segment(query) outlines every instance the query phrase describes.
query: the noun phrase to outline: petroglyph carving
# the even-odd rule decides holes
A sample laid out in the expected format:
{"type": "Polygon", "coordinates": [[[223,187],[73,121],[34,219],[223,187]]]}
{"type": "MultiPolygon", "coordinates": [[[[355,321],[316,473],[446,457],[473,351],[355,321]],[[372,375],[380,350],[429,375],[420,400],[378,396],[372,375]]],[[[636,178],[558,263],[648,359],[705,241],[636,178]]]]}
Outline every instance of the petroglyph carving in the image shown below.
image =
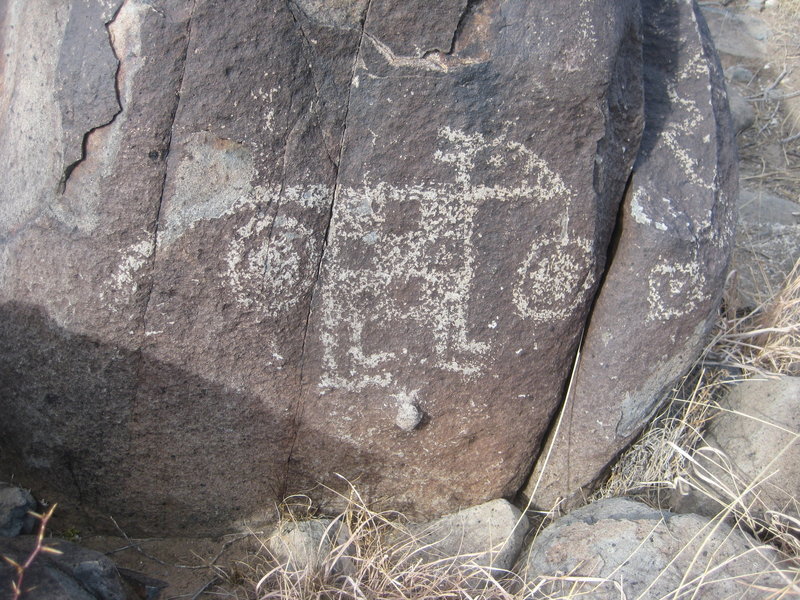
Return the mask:
{"type": "Polygon", "coordinates": [[[444,127],[439,132],[440,147],[433,152],[433,160],[452,165],[455,183],[423,183],[401,187],[382,183],[341,190],[337,202],[337,213],[331,231],[330,261],[336,264],[341,247],[364,255],[357,268],[338,268],[323,291],[323,334],[325,374],[320,385],[358,391],[368,386],[390,387],[394,378],[384,363],[390,360],[433,360],[435,367],[471,378],[481,373],[492,347],[491,341],[475,339],[467,319],[474,286],[476,251],[476,215],[484,205],[515,200],[536,204],[545,202],[565,207],[564,217],[552,228],[560,230],[556,237],[542,240],[532,235],[530,250],[516,272],[518,276],[507,295],[519,318],[539,321],[564,318],[583,300],[594,283],[586,268],[591,256],[591,241],[574,236],[570,228],[569,207],[574,195],[558,174],[524,145],[507,139],[504,134],[488,140],[483,135],[444,127]],[[362,334],[366,323],[376,318],[431,332],[433,339],[433,357],[409,356],[409,349],[390,349],[391,341],[383,340],[382,351],[370,352],[362,334]],[[471,181],[477,160],[492,164],[511,163],[518,167],[519,181],[514,185],[485,185],[471,181]],[[415,214],[416,226],[396,234],[386,223],[396,213],[415,214]],[[388,291],[400,288],[410,291],[405,302],[396,302],[388,291]],[[348,347],[349,366],[337,361],[341,347],[348,347]],[[341,335],[341,323],[346,323],[347,335],[341,335]]]}

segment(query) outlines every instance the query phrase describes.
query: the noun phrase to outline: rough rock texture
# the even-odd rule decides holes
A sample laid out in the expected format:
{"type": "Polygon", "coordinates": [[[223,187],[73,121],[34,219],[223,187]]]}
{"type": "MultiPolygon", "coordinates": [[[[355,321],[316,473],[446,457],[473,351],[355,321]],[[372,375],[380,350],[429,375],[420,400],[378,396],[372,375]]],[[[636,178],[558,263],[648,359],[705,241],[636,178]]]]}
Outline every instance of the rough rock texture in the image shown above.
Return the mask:
{"type": "Polygon", "coordinates": [[[23,533],[32,534],[36,522],[35,518],[28,513],[37,509],[37,503],[28,491],[0,482],[0,537],[12,537],[23,533]]]}
{"type": "Polygon", "coordinates": [[[343,546],[347,544],[348,535],[345,527],[341,520],[319,519],[283,523],[267,542],[267,547],[272,556],[290,572],[320,574],[328,566],[338,572],[347,572],[353,569],[352,562],[343,546]],[[341,557],[334,561],[330,558],[341,553],[341,557]]]}
{"type": "Polygon", "coordinates": [[[547,461],[540,458],[525,490],[537,506],[550,509],[562,498],[568,504],[580,501],[584,489],[597,479],[609,462],[636,436],[672,385],[692,364],[706,340],[707,329],[713,324],[727,271],[735,224],[735,201],[738,185],[736,152],[722,73],[701,15],[694,3],[685,0],[643,1],[646,123],[641,150],[622,206],[613,258],[591,315],[571,395],[550,438],[550,455],[547,461]]]}
{"type": "Polygon", "coordinates": [[[737,14],[728,9],[710,4],[704,4],[702,10],[711,32],[716,42],[716,46],[725,67],[736,62],[763,61],[767,56],[767,45],[765,41],[770,33],[763,20],[754,15],[742,14],[737,14]]]}
{"type": "Polygon", "coordinates": [[[14,0],[1,4],[0,162],[7,168],[0,198],[0,448],[19,479],[60,500],[62,515],[73,505],[114,515],[129,534],[223,531],[235,519],[250,517],[284,495],[340,473],[413,514],[432,516],[518,491],[557,404],[605,259],[619,199],[640,141],[642,100],[638,1],[628,0],[565,5],[512,0],[392,2],[388,0],[237,2],[143,0],[33,3],[14,0]]]}
{"type": "Polygon", "coordinates": [[[750,309],[757,307],[779,291],[789,273],[800,258],[800,204],[780,197],[765,191],[758,192],[742,189],[739,200],[739,224],[736,243],[732,259],[732,266],[736,273],[737,279],[735,304],[737,308],[750,309]]]}
{"type": "Polygon", "coordinates": [[[783,589],[787,585],[780,575],[773,572],[780,557],[774,548],[763,546],[741,533],[697,515],[676,515],[666,511],[659,511],[628,499],[614,498],[593,503],[575,511],[548,526],[534,541],[527,559],[519,568],[520,573],[534,583],[538,576],[563,576],[591,578],[581,582],[570,579],[543,584],[540,597],[554,597],[569,591],[569,597],[586,597],[595,600],[630,598],[652,599],[680,597],[758,599],[770,597],[769,589],[783,589]]]}
{"type": "Polygon", "coordinates": [[[751,127],[755,121],[755,112],[751,103],[745,99],[739,91],[733,87],[727,87],[727,92],[730,106],[731,114],[733,121],[734,130],[737,134],[751,127]]]}
{"type": "Polygon", "coordinates": [[[704,437],[705,445],[696,451],[691,486],[686,495],[674,495],[674,510],[698,512],[712,517],[733,502],[735,511],[748,507],[748,512],[756,516],[770,518],[766,513],[772,511],[797,517],[800,512],[797,502],[800,497],[800,443],[797,438],[800,431],[800,377],[786,377],[764,380],[755,379],[743,381],[732,387],[722,403],[723,411],[711,424],[704,437]]]}
{"type": "MultiPolygon", "coordinates": [[[[62,540],[45,539],[45,545],[59,550],[62,554],[40,553],[30,567],[25,571],[23,590],[27,590],[22,597],[26,600],[126,600],[127,596],[119,576],[112,562],[101,553],[85,549],[62,540]]],[[[0,538],[0,556],[6,556],[20,564],[25,562],[33,549],[36,541],[35,536],[21,536],[14,538],[0,538]]],[[[14,577],[14,569],[7,561],[0,561],[0,600],[10,600],[12,596],[10,583],[14,577]]]]}
{"type": "Polygon", "coordinates": [[[411,527],[411,532],[415,540],[414,545],[420,549],[418,554],[431,561],[460,557],[454,560],[466,561],[471,565],[499,571],[510,570],[520,552],[529,527],[528,519],[514,506],[505,500],[498,499],[480,505],[471,507],[443,517],[429,523],[411,527]]]}

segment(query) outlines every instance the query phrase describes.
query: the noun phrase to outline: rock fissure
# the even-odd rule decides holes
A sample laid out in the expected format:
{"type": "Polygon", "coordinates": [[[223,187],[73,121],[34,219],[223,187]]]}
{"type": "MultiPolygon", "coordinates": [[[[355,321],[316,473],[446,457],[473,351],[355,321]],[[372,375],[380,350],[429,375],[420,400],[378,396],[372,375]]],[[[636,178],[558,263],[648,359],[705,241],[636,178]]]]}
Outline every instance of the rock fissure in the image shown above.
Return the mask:
{"type": "Polygon", "coordinates": [[[65,167],[61,180],[59,183],[58,191],[61,195],[66,191],[66,187],[70,177],[76,167],[86,159],[89,138],[97,131],[111,125],[123,110],[121,101],[120,86],[119,82],[121,61],[114,45],[114,41],[110,29],[128,0],[123,0],[117,8],[110,20],[104,23],[105,28],[108,36],[109,46],[116,60],[117,65],[114,80],[114,92],[116,99],[118,109],[109,120],[93,127],[84,133],[81,145],[81,154],[79,158],[65,167]]]}
{"type": "Polygon", "coordinates": [[[275,203],[275,209],[267,231],[267,239],[265,247],[265,253],[261,289],[263,293],[265,290],[270,258],[270,250],[275,225],[281,206],[281,202],[285,192],[286,184],[287,148],[290,138],[299,118],[295,119],[294,123],[290,123],[295,94],[293,92],[290,96],[288,115],[287,121],[284,133],[282,147],[282,171],[279,191],[275,203]]]}
{"type": "Polygon", "coordinates": [[[303,413],[304,393],[304,379],[306,352],[308,333],[313,306],[314,294],[318,286],[323,260],[328,243],[337,195],[340,187],[339,176],[339,171],[345,148],[347,129],[347,122],[355,76],[362,50],[366,25],[372,0],[368,0],[361,22],[361,31],[353,62],[341,133],[338,160],[334,163],[335,173],[334,187],[328,211],[327,219],[321,247],[315,270],[314,280],[309,297],[309,304],[306,314],[300,353],[300,365],[298,381],[298,397],[296,401],[293,419],[293,428],[283,481],[281,488],[281,497],[286,496],[290,466],[296,445],[300,421],[303,413]]]}
{"type": "Polygon", "coordinates": [[[302,39],[303,49],[303,54],[310,76],[311,82],[314,88],[317,103],[311,107],[311,113],[322,133],[324,141],[323,145],[329,160],[338,168],[338,164],[334,158],[334,148],[328,146],[333,143],[327,140],[325,129],[322,125],[319,115],[319,110],[318,105],[322,100],[322,96],[313,64],[309,52],[313,50],[313,45],[301,23],[297,16],[296,11],[307,18],[306,14],[297,4],[294,0],[287,0],[287,5],[293,20],[294,24],[302,39]]]}
{"type": "Polygon", "coordinates": [[[169,170],[168,167],[175,121],[177,116],[187,66],[189,49],[191,45],[192,21],[196,7],[196,0],[193,1],[186,27],[186,44],[182,59],[181,72],[178,82],[176,98],[171,112],[168,138],[164,155],[165,166],[164,173],[161,183],[155,215],[152,239],[152,255],[150,259],[150,269],[151,275],[148,282],[148,288],[142,314],[142,333],[147,332],[147,317],[150,307],[155,281],[153,275],[155,268],[158,251],[158,240],[166,183],[169,170]]]}
{"type": "Polygon", "coordinates": [[[469,16],[473,13],[479,4],[483,2],[483,0],[467,0],[467,1],[455,27],[449,50],[442,52],[447,55],[453,55],[456,49],[456,46],[463,32],[464,28],[469,16]]]}

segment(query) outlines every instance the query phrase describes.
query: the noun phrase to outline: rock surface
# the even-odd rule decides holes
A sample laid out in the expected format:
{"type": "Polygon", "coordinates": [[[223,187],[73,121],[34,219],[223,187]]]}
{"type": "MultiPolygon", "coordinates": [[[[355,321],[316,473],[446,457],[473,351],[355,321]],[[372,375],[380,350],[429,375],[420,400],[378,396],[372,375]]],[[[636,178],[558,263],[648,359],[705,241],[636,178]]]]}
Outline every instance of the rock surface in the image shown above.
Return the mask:
{"type": "MultiPolygon", "coordinates": [[[[85,549],[65,541],[45,538],[45,545],[59,550],[62,554],[40,553],[25,572],[23,589],[28,591],[22,595],[25,600],[126,600],[127,596],[116,569],[111,561],[101,553],[85,549]]],[[[0,556],[9,557],[22,565],[33,550],[36,540],[34,536],[21,536],[14,538],[0,538],[0,556]]],[[[12,598],[10,583],[14,578],[15,570],[7,561],[0,561],[0,583],[4,584],[0,592],[0,599],[5,600],[12,598]]]]}
{"type": "Polygon", "coordinates": [[[784,377],[765,380],[753,379],[742,381],[733,386],[721,404],[723,411],[712,422],[704,437],[705,445],[694,454],[695,463],[688,495],[674,495],[673,507],[681,512],[690,511],[713,516],[733,502],[735,511],[747,507],[750,514],[760,518],[770,518],[769,512],[786,514],[796,518],[800,513],[797,502],[800,497],[800,443],[797,436],[800,431],[800,377],[784,377]]]}
{"type": "Polygon", "coordinates": [[[693,363],[706,341],[706,333],[715,320],[727,271],[735,224],[735,202],[738,186],[736,149],[721,69],[698,7],[684,0],[643,1],[646,125],[641,150],[621,209],[619,238],[614,242],[613,257],[586,330],[582,357],[577,369],[573,391],[549,440],[549,456],[543,452],[525,490],[539,508],[550,509],[562,499],[567,505],[580,502],[586,489],[598,478],[612,459],[639,433],[668,390],[693,363]]]}
{"type": "Polygon", "coordinates": [[[471,507],[443,517],[429,523],[412,527],[410,531],[415,540],[414,545],[420,548],[419,555],[432,562],[452,558],[458,562],[494,570],[497,577],[502,576],[502,572],[511,569],[520,552],[529,527],[528,519],[514,506],[505,500],[498,499],[480,505],[471,507]]]}
{"type": "Polygon", "coordinates": [[[283,523],[270,537],[267,543],[267,547],[273,558],[287,570],[300,576],[304,574],[321,574],[328,564],[337,572],[346,572],[352,569],[352,563],[347,555],[346,548],[348,537],[346,529],[341,520],[321,519],[283,523]],[[337,552],[342,556],[337,560],[330,560],[337,552]]]}
{"type": "MultiPolygon", "coordinates": [[[[379,3],[372,3],[354,72],[332,218],[306,339],[298,433],[289,461],[288,480],[304,490],[329,473],[360,473],[360,486],[372,496],[390,493],[393,506],[418,518],[445,513],[456,507],[516,493],[556,406],[604,260],[616,205],[639,138],[640,85],[636,2],[606,2],[573,10],[527,2],[471,3],[461,21],[452,13],[450,37],[422,42],[413,36],[417,24],[401,31],[380,16],[379,3]],[[425,416],[410,433],[403,414],[413,405],[425,416]],[[319,451],[318,439],[329,436],[349,442],[319,451]],[[354,453],[372,453],[369,460],[354,457],[354,453]]],[[[393,17],[408,23],[429,19],[416,1],[394,6],[393,17]]]]}
{"type": "Polygon", "coordinates": [[[739,223],[736,246],[733,253],[732,266],[737,275],[735,308],[752,309],[762,304],[778,292],[786,277],[800,258],[800,204],[764,191],[757,192],[742,188],[739,200],[739,223]]]}
{"type": "Polygon", "coordinates": [[[34,517],[28,513],[37,509],[37,503],[28,491],[0,482],[0,537],[12,537],[21,534],[29,534],[33,532],[36,522],[34,517]]]}
{"type": "Polygon", "coordinates": [[[759,599],[770,597],[770,589],[783,589],[787,584],[774,569],[780,557],[775,549],[763,546],[741,533],[697,515],[679,515],[657,510],[628,499],[614,498],[587,505],[554,522],[536,538],[525,561],[520,567],[520,573],[533,583],[538,576],[555,576],[554,580],[541,587],[541,598],[569,591],[570,597],[585,596],[594,600],[629,598],[651,599],[677,597],[759,599]],[[580,583],[572,578],[591,578],[580,583]],[[766,570],[771,572],[765,575],[759,573],[766,570]]]}
{"type": "Polygon", "coordinates": [[[287,494],[340,473],[411,514],[430,516],[518,491],[554,411],[600,276],[620,196],[640,142],[642,98],[638,1],[607,0],[569,7],[516,0],[291,2],[285,3],[140,0],[39,4],[3,2],[0,154],[9,184],[0,191],[0,438],[8,469],[49,496],[58,495],[63,515],[78,498],[86,510],[113,514],[128,533],[219,532],[287,494]]]}
{"type": "Polygon", "coordinates": [[[733,121],[734,131],[738,133],[747,129],[752,126],[755,120],[755,112],[752,106],[735,87],[728,87],[727,92],[730,106],[731,114],[733,121]]]}
{"type": "Polygon", "coordinates": [[[763,20],[753,15],[735,13],[729,9],[704,3],[702,10],[723,63],[726,67],[737,62],[760,61],[767,57],[767,45],[765,41],[770,33],[763,20]]]}

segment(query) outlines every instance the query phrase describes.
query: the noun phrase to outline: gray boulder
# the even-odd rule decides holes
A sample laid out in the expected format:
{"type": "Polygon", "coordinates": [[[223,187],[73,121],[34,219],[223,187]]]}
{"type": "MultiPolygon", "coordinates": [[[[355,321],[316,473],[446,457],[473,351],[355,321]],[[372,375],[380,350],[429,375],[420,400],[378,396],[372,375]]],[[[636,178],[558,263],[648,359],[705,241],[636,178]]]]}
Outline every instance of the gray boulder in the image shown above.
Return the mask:
{"type": "Polygon", "coordinates": [[[770,32],[764,21],[755,15],[743,13],[739,14],[733,10],[708,3],[704,3],[702,10],[724,65],[728,66],[743,62],[760,66],[766,61],[768,56],[766,40],[769,36],[770,32]]]}
{"type": "MultiPolygon", "coordinates": [[[[23,582],[24,593],[22,597],[26,600],[126,600],[127,596],[119,576],[113,563],[101,553],[85,549],[62,540],[45,539],[44,544],[48,547],[58,550],[60,554],[40,553],[25,572],[23,582]]],[[[20,564],[25,562],[35,547],[36,540],[35,536],[20,536],[15,538],[0,538],[0,556],[8,557],[20,564]]],[[[0,600],[11,599],[11,582],[16,580],[15,569],[6,561],[0,561],[0,600]]]]}
{"type": "Polygon", "coordinates": [[[676,515],[667,511],[660,511],[628,499],[614,498],[587,505],[554,522],[535,539],[526,558],[517,569],[531,586],[540,585],[533,598],[553,597],[569,591],[570,597],[586,597],[595,600],[630,598],[645,600],[677,597],[759,599],[769,597],[777,590],[791,590],[792,574],[788,571],[780,573],[780,556],[774,548],[764,546],[739,531],[697,515],[676,515]]]}
{"type": "Polygon", "coordinates": [[[763,190],[742,189],[738,203],[739,221],[736,243],[732,259],[732,267],[736,272],[735,296],[732,300],[735,308],[752,309],[767,301],[780,290],[790,272],[800,258],[800,204],[763,190]]]}
{"type": "Polygon", "coordinates": [[[29,512],[37,510],[37,503],[28,491],[5,483],[0,483],[0,537],[12,537],[21,534],[29,534],[33,532],[37,520],[29,512]]]}
{"type": "Polygon", "coordinates": [[[711,423],[704,437],[705,444],[695,453],[689,488],[684,490],[685,494],[676,493],[673,498],[673,508],[682,512],[690,511],[712,516],[732,505],[732,514],[746,512],[755,517],[766,520],[783,519],[782,514],[796,519],[800,514],[800,443],[797,436],[800,431],[800,377],[784,377],[763,380],[755,379],[740,382],[732,387],[721,404],[723,410],[711,423]]]}
{"type": "Polygon", "coordinates": [[[347,553],[349,536],[344,522],[340,519],[312,519],[303,521],[285,522],[271,535],[267,543],[267,548],[272,556],[285,570],[298,576],[321,575],[327,567],[338,573],[352,571],[353,564],[347,553]]]}
{"type": "Polygon", "coordinates": [[[693,364],[706,342],[709,329],[715,321],[728,268],[735,227],[735,206],[738,184],[736,151],[722,72],[697,4],[686,0],[646,0],[642,3],[645,26],[644,52],[645,76],[645,130],[642,145],[621,209],[618,237],[610,250],[612,258],[586,330],[581,360],[577,367],[572,391],[550,436],[547,451],[542,454],[524,491],[541,508],[550,509],[561,501],[564,506],[579,504],[609,463],[642,429],[673,385],[693,364]]]}
{"type": "Polygon", "coordinates": [[[452,559],[452,564],[465,568],[488,569],[494,571],[495,577],[502,577],[504,572],[510,570],[519,555],[529,527],[529,521],[520,510],[505,500],[497,499],[447,515],[428,523],[412,526],[410,530],[416,555],[425,557],[430,562],[452,559]]]}
{"type": "Polygon", "coordinates": [[[548,428],[603,269],[619,200],[638,149],[643,122],[639,1],[615,0],[570,5],[512,0],[495,2],[367,0],[221,3],[208,0],[147,0],[33,3],[14,0],[2,4],[0,157],[9,183],[0,190],[0,449],[9,459],[0,468],[60,502],[63,516],[110,512],[128,533],[217,533],[291,491],[340,482],[334,472],[358,482],[365,494],[426,519],[518,491],[548,428]]]}

